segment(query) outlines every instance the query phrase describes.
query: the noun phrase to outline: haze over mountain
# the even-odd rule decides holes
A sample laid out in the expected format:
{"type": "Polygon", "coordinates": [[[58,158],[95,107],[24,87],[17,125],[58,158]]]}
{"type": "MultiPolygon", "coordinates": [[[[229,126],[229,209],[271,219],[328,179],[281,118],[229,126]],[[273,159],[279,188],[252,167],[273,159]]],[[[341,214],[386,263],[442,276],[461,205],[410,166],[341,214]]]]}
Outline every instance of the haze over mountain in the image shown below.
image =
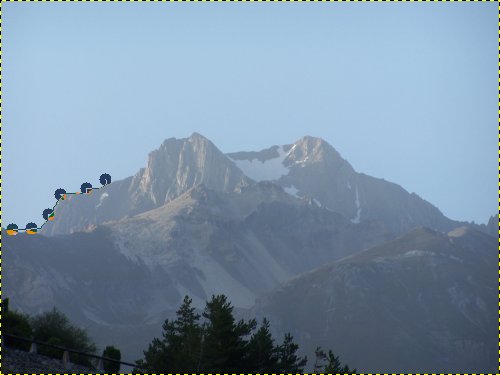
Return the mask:
{"type": "MultiPolygon", "coordinates": [[[[391,237],[380,224],[369,222],[355,225],[339,214],[319,207],[307,200],[302,201],[289,196],[279,186],[261,182],[232,193],[220,193],[198,185],[162,207],[122,220],[101,225],[89,231],[52,237],[20,235],[14,238],[5,235],[3,259],[5,265],[4,291],[24,311],[39,312],[58,305],[75,320],[90,326],[97,336],[122,328],[122,336],[130,331],[127,326],[138,326],[161,322],[170,311],[174,311],[185,294],[193,297],[195,306],[201,308],[212,294],[226,294],[237,307],[250,308],[259,294],[269,291],[290,277],[386,240],[391,237]]],[[[136,334],[133,348],[124,352],[138,356],[150,338],[136,334]]]]}
{"type": "Polygon", "coordinates": [[[313,198],[319,205],[342,214],[354,223],[364,220],[382,221],[393,234],[402,234],[412,228],[423,225],[447,232],[461,224],[447,218],[435,207],[415,194],[411,194],[396,184],[355,172],[349,163],[330,145],[322,139],[306,136],[291,145],[277,146],[258,152],[241,152],[224,155],[212,142],[197,133],[193,133],[188,139],[168,139],[156,150],[150,153],[147,165],[132,177],[114,182],[84,199],[72,199],[58,209],[58,215],[66,219],[47,223],[41,232],[45,235],[65,234],[83,230],[92,225],[135,215],[161,206],[193,187],[202,184],[215,191],[231,192],[254,181],[272,181],[281,186],[292,196],[313,198]]]}
{"type": "MultiPolygon", "coordinates": [[[[356,172],[333,147],[321,139],[306,136],[292,144],[272,147],[263,151],[223,154],[211,141],[196,133],[185,139],[168,139],[156,150],[149,154],[147,165],[133,176],[110,184],[90,194],[73,197],[56,206],[55,219],[45,225],[40,236],[3,236],[4,292],[23,311],[34,313],[57,306],[74,320],[86,326],[101,344],[113,337],[127,358],[137,358],[158,330],[163,320],[177,308],[183,296],[188,293],[200,309],[212,294],[226,294],[236,307],[270,315],[278,330],[287,326],[309,347],[325,337],[319,333],[331,332],[334,348],[342,343],[329,328],[318,328],[320,324],[343,325],[344,316],[357,316],[353,309],[332,317],[329,309],[343,310],[353,304],[367,312],[382,302],[409,315],[410,307],[442,297],[440,310],[412,315],[414,323],[380,313],[359,317],[360,328],[355,333],[371,335],[373,327],[385,327],[388,337],[412,324],[431,330],[456,301],[442,296],[456,284],[458,272],[465,268],[482,283],[457,284],[454,290],[464,301],[481,295],[480,308],[471,310],[470,320],[485,321],[480,330],[490,324],[489,268],[483,267],[495,251],[491,249],[493,237],[470,230],[461,235],[442,234],[465,224],[448,219],[433,205],[395,184],[356,172]],[[371,259],[367,271],[348,271],[350,275],[331,282],[329,269],[340,270],[353,259],[371,259]],[[438,288],[429,288],[418,276],[419,272],[430,272],[428,277],[435,278],[437,268],[444,283],[438,288]],[[430,299],[422,300],[416,292],[402,299],[398,287],[401,283],[430,299]],[[368,254],[390,251],[399,254],[381,263],[368,254]],[[286,317],[287,310],[310,297],[319,298],[286,317]],[[317,274],[323,286],[315,293],[309,277],[317,274]],[[419,229],[393,242],[387,242],[421,225],[439,232],[419,229]],[[460,244],[455,258],[446,256],[453,241],[460,244]],[[349,295],[336,295],[338,288],[350,289],[349,295]],[[282,297],[285,305],[272,305],[282,297]],[[333,301],[326,307],[320,298],[333,301]],[[431,243],[431,251],[420,247],[431,243]],[[385,281],[378,285],[377,277],[385,281]]],[[[456,340],[466,340],[468,333],[453,322],[438,346],[442,357],[418,354],[427,368],[454,369],[452,359],[463,355],[463,366],[476,366],[476,360],[452,348],[456,340]]],[[[379,369],[385,354],[381,352],[380,360],[370,355],[370,341],[356,354],[348,339],[341,351],[354,368],[379,369]]],[[[490,347],[489,335],[474,336],[473,349],[487,353],[490,347]]],[[[412,345],[424,345],[426,339],[421,335],[410,339],[405,336],[397,342],[410,350],[412,345]]],[[[411,365],[411,359],[388,362],[388,368],[397,370],[411,365]]],[[[488,226],[476,227],[488,233],[494,232],[494,220],[488,226]]],[[[489,358],[478,354],[475,358],[489,364],[489,358]]]]}
{"type": "Polygon", "coordinates": [[[135,215],[161,206],[191,188],[202,183],[210,189],[229,192],[234,190],[239,185],[247,185],[250,180],[207,139],[195,132],[191,137],[184,139],[169,138],[163,142],[160,148],[150,153],[146,167],[141,169],[133,176],[110,184],[84,199],[70,199],[68,203],[58,208],[58,215],[66,219],[47,223],[42,232],[46,235],[65,234],[81,230],[91,225],[135,215]]]}
{"type": "Polygon", "coordinates": [[[243,152],[227,154],[245,174],[256,180],[273,180],[292,195],[314,197],[318,203],[334,211],[341,213],[355,223],[365,220],[378,220],[383,222],[390,231],[397,234],[404,233],[414,227],[425,225],[440,230],[447,231],[457,226],[457,223],[447,218],[435,207],[415,194],[410,194],[397,184],[356,172],[348,162],[330,145],[322,139],[306,136],[291,145],[277,146],[258,152],[243,152]]]}
{"type": "Polygon", "coordinates": [[[498,365],[498,291],[497,287],[498,269],[498,242],[492,237],[480,232],[462,227],[446,234],[423,228],[418,228],[399,238],[294,278],[273,292],[259,299],[252,313],[270,318],[277,332],[291,331],[306,352],[312,352],[317,345],[334,348],[335,352],[348,363],[355,363],[359,372],[449,372],[454,373],[496,372],[498,365]]]}

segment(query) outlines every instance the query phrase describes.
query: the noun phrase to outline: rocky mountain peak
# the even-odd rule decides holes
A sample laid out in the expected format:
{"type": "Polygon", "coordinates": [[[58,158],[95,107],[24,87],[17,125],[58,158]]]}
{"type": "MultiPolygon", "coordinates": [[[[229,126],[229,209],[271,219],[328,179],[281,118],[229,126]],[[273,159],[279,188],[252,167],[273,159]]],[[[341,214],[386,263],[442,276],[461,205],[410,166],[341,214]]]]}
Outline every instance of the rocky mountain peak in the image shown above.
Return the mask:
{"type": "Polygon", "coordinates": [[[290,166],[298,165],[303,166],[316,163],[323,163],[327,165],[333,165],[338,167],[342,166],[352,171],[352,168],[348,162],[327,142],[324,139],[310,136],[304,136],[295,142],[290,148],[285,161],[285,165],[290,166]]]}
{"type": "Polygon", "coordinates": [[[188,139],[189,142],[207,143],[211,143],[213,146],[213,144],[210,140],[199,133],[194,131],[188,139]]]}
{"type": "MultiPolygon", "coordinates": [[[[169,138],[162,142],[159,148],[149,153],[147,165],[133,176],[121,181],[115,181],[86,199],[71,200],[58,207],[58,215],[64,216],[65,220],[50,222],[44,227],[43,233],[49,235],[68,233],[83,230],[89,226],[140,214],[158,208],[175,199],[192,188],[202,184],[209,190],[226,193],[232,192],[239,193],[248,186],[257,201],[284,200],[287,194],[296,198],[311,197],[311,202],[340,213],[355,223],[367,220],[381,220],[393,233],[400,234],[420,225],[426,225],[446,232],[457,226],[441,214],[438,209],[415,195],[411,195],[398,185],[355,172],[351,165],[324,139],[310,136],[304,136],[292,144],[270,147],[261,151],[224,154],[209,140],[195,131],[189,138],[169,138]],[[251,186],[255,182],[272,182],[280,187],[271,184],[251,186]]],[[[490,233],[498,232],[498,225],[492,220],[488,227],[490,233]]]]}
{"type": "Polygon", "coordinates": [[[83,230],[90,225],[119,220],[127,216],[133,216],[162,206],[194,187],[203,184],[209,189],[219,192],[232,192],[238,187],[251,183],[250,179],[239,169],[210,141],[198,133],[193,133],[190,137],[181,139],[169,138],[162,142],[159,148],[149,153],[146,167],[139,170],[135,175],[124,180],[115,181],[85,200],[71,200],[59,208],[59,213],[67,220],[57,220],[45,226],[43,232],[47,235],[63,234],[83,230]]]}
{"type": "Polygon", "coordinates": [[[231,191],[240,184],[245,184],[248,179],[224,155],[212,142],[200,134],[195,132],[188,138],[180,139],[170,138],[163,142],[160,148],[150,153],[147,166],[141,176],[140,187],[141,193],[147,196],[157,205],[163,204],[176,197],[195,185],[204,184],[209,188],[219,191],[231,191]]]}
{"type": "Polygon", "coordinates": [[[217,195],[218,194],[214,191],[209,189],[204,185],[206,184],[201,183],[189,189],[184,195],[188,196],[192,199],[200,202],[207,203],[216,199],[217,195]]]}

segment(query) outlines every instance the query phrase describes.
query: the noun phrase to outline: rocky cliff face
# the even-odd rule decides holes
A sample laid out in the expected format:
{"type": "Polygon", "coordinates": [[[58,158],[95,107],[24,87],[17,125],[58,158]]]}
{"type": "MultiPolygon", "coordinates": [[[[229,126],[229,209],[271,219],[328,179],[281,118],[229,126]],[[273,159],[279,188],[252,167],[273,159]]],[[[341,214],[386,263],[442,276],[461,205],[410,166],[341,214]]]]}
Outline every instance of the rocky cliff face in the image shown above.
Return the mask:
{"type": "Polygon", "coordinates": [[[497,280],[498,274],[496,240],[485,234],[464,228],[445,234],[421,227],[402,237],[294,278],[268,295],[259,299],[251,315],[270,317],[277,334],[291,330],[307,354],[311,354],[317,345],[333,349],[342,359],[362,372],[495,372],[498,364],[497,341],[497,307],[498,299],[497,280]]]}
{"type": "Polygon", "coordinates": [[[137,187],[133,191],[133,197],[150,201],[157,207],[166,203],[193,187],[202,184],[211,190],[228,192],[232,191],[238,186],[246,185],[249,181],[217,148],[213,143],[199,134],[195,132],[191,137],[185,140],[178,140],[171,138],[165,141],[158,150],[152,152],[149,156],[148,164],[144,172],[136,177],[137,187]]]}
{"type": "Polygon", "coordinates": [[[274,181],[292,195],[303,197],[312,197],[322,206],[342,214],[355,223],[365,220],[381,220],[394,234],[402,234],[413,228],[423,225],[443,231],[448,231],[463,224],[448,219],[434,206],[413,193],[409,193],[397,184],[356,172],[348,162],[330,145],[322,139],[306,136],[291,145],[277,146],[258,152],[241,152],[227,154],[243,172],[253,179],[274,181]]]}
{"type": "Polygon", "coordinates": [[[498,215],[495,215],[491,216],[486,226],[485,232],[495,237],[496,238],[498,238],[499,232],[499,219],[498,215]]]}
{"type": "Polygon", "coordinates": [[[72,197],[57,208],[56,215],[65,219],[46,223],[41,233],[47,235],[66,234],[81,231],[98,224],[138,214],[161,206],[193,187],[202,184],[213,190],[229,192],[237,188],[248,185],[250,181],[239,169],[218,150],[213,143],[199,134],[195,133],[186,139],[176,139],[172,138],[165,140],[159,148],[149,154],[147,166],[132,177],[111,183],[87,196],[72,197]]]}

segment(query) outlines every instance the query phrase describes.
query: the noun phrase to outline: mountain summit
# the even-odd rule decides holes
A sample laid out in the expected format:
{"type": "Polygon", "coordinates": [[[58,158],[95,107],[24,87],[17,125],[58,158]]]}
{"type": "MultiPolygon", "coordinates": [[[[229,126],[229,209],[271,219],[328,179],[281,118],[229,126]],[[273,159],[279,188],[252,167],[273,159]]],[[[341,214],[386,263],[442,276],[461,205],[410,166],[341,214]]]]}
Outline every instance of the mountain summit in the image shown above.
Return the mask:
{"type": "Polygon", "coordinates": [[[58,214],[65,220],[55,220],[44,226],[42,233],[46,235],[64,234],[84,230],[89,227],[113,220],[119,220],[127,216],[132,216],[161,206],[199,184],[203,184],[208,188],[217,191],[229,192],[239,187],[248,185],[251,180],[247,177],[208,139],[197,133],[193,133],[189,138],[181,139],[170,138],[164,141],[158,149],[150,153],[146,167],[141,169],[133,176],[110,184],[84,199],[69,199],[67,203],[58,208],[58,214]]]}
{"type": "Polygon", "coordinates": [[[189,138],[180,139],[170,138],[164,141],[159,148],[149,154],[147,165],[132,177],[111,183],[85,199],[70,200],[57,209],[64,220],[55,220],[44,226],[42,233],[46,235],[64,234],[82,230],[108,221],[117,220],[160,207],[193,187],[202,184],[214,191],[231,192],[258,181],[268,181],[280,186],[289,194],[297,198],[311,199],[320,206],[342,214],[354,224],[366,220],[375,220],[383,222],[387,229],[396,234],[402,234],[418,226],[426,226],[446,232],[463,224],[446,218],[437,208],[414,193],[410,194],[397,184],[356,172],[349,163],[329,144],[321,138],[306,136],[293,143],[280,146],[276,145],[258,152],[240,152],[224,154],[208,139],[194,132],[189,138]]]}
{"type": "Polygon", "coordinates": [[[81,325],[86,326],[101,346],[116,342],[126,357],[137,358],[158,331],[166,317],[170,317],[187,294],[200,309],[213,294],[225,294],[239,311],[252,311],[270,317],[277,331],[289,330],[312,353],[315,344],[330,347],[359,369],[399,372],[412,370],[451,372],[466,369],[475,372],[491,371],[496,346],[493,326],[495,237],[466,228],[444,216],[434,206],[393,183],[359,173],[325,140],[307,136],[289,144],[256,151],[224,154],[211,142],[196,132],[187,139],[166,139],[156,151],[150,152],[146,167],[130,177],[107,185],[91,194],[68,199],[56,207],[56,219],[43,227],[43,236],[6,236],[1,252],[5,268],[3,291],[23,312],[36,313],[56,306],[81,325]]]}
{"type": "Polygon", "coordinates": [[[413,193],[411,194],[397,184],[356,172],[352,167],[332,146],[322,139],[309,136],[305,136],[294,143],[281,146],[276,146],[257,152],[241,152],[225,154],[248,176],[256,180],[270,180],[283,187],[288,193],[297,197],[312,197],[319,205],[342,214],[354,223],[358,223],[363,220],[378,220],[383,222],[389,230],[396,234],[402,234],[417,226],[428,226],[443,231],[448,231],[462,224],[448,219],[434,206],[413,193]]]}
{"type": "Polygon", "coordinates": [[[150,202],[157,207],[162,205],[193,187],[202,183],[208,188],[216,191],[232,191],[238,186],[248,183],[248,179],[223,155],[211,141],[197,133],[193,133],[189,138],[178,140],[174,138],[167,139],[158,149],[150,153],[147,166],[144,170],[135,176],[136,187],[132,196],[139,200],[150,202]]]}

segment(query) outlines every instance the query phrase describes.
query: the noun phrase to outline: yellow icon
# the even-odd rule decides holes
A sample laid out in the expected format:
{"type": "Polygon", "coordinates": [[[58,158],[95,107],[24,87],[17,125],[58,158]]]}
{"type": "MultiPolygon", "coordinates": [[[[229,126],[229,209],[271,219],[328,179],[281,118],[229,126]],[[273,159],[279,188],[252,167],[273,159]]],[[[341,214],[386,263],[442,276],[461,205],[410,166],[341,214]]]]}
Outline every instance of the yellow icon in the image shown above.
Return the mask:
{"type": "Polygon", "coordinates": [[[7,234],[11,236],[14,236],[18,234],[18,230],[17,229],[13,230],[11,229],[7,229],[7,234]]]}

